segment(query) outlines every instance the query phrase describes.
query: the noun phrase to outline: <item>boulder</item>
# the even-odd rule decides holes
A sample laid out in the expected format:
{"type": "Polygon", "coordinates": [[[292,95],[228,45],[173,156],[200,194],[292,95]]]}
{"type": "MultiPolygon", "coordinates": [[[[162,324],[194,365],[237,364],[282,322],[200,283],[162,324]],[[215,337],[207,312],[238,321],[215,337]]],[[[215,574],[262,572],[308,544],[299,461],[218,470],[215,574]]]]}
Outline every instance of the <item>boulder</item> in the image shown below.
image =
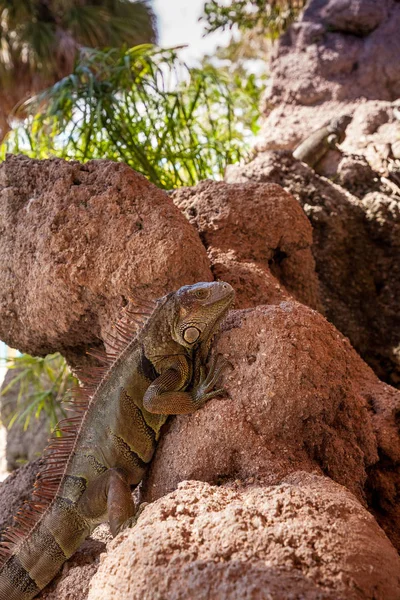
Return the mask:
{"type": "Polygon", "coordinates": [[[378,380],[372,371],[360,358],[345,338],[317,312],[292,301],[276,306],[264,306],[232,313],[215,345],[215,351],[223,354],[234,367],[224,378],[228,397],[211,400],[206,407],[188,418],[184,415],[174,418],[161,440],[144,486],[144,500],[153,501],[176,489],[179,482],[190,479],[205,481],[215,485],[234,479],[261,481],[265,484],[274,485],[291,473],[299,469],[326,475],[347,488],[365,505],[369,500],[379,519],[386,514],[381,526],[392,520],[386,534],[400,547],[400,514],[394,495],[399,492],[398,471],[400,452],[397,417],[400,406],[400,392],[378,380]]]}
{"type": "Polygon", "coordinates": [[[256,183],[238,184],[227,184],[223,182],[204,181],[193,187],[180,188],[172,193],[172,199],[198,231],[201,239],[208,251],[214,276],[230,283],[237,290],[236,305],[243,308],[262,304],[279,302],[291,296],[312,307],[322,310],[314,261],[311,253],[312,231],[302,210],[292,196],[276,185],[260,185],[256,183]]]}
{"type": "Polygon", "coordinates": [[[344,334],[349,337],[355,348],[382,379],[396,385],[400,383],[400,332],[398,316],[400,312],[400,282],[399,271],[400,257],[398,240],[399,218],[399,201],[382,193],[371,193],[360,199],[326,179],[317,175],[310,167],[294,159],[289,151],[268,151],[260,154],[247,165],[229,167],[225,176],[229,183],[277,183],[292,193],[303,208],[313,227],[313,251],[325,315],[344,334]]]}
{"type": "MultiPolygon", "coordinates": [[[[212,400],[194,414],[174,417],[165,428],[149,473],[142,486],[142,499],[150,502],[133,530],[123,532],[109,545],[105,556],[104,546],[91,542],[67,563],[60,575],[41,595],[49,600],[123,598],[166,598],[202,597],[235,599],[257,597],[266,589],[272,598],[343,599],[396,599],[400,593],[399,558],[390,541],[400,548],[400,512],[398,508],[400,449],[398,422],[400,392],[379,381],[345,338],[317,312],[292,300],[273,305],[231,312],[213,350],[224,355],[234,368],[223,376],[228,396],[212,400]]],[[[7,481],[0,488],[7,495],[10,491],[7,481]]]]}
{"type": "Polygon", "coordinates": [[[297,471],[275,486],[242,486],[240,482],[219,487],[199,482],[182,482],[177,490],[146,508],[135,528],[124,532],[108,545],[108,553],[101,556],[99,569],[90,584],[88,600],[106,600],[117,597],[121,600],[185,600],[190,597],[199,600],[250,600],[256,598],[320,600],[396,600],[400,594],[400,558],[373,518],[348,491],[324,477],[297,471]]]}
{"type": "Polygon", "coordinates": [[[400,26],[400,8],[396,0],[388,0],[378,3],[373,0],[331,0],[327,2],[319,0],[310,0],[301,16],[282,37],[272,63],[272,74],[266,99],[271,104],[276,104],[280,101],[306,105],[314,104],[329,100],[353,100],[363,97],[369,99],[394,100],[400,96],[400,68],[397,60],[400,50],[400,41],[397,33],[400,26]]]}
{"type": "MultiPolygon", "coordinates": [[[[270,75],[265,92],[263,108],[265,119],[256,144],[256,151],[293,149],[313,132],[339,114],[353,115],[353,121],[346,131],[346,139],[340,146],[341,151],[358,156],[364,156],[373,170],[383,175],[396,154],[395,147],[400,131],[399,112],[400,82],[400,68],[398,58],[400,51],[400,4],[395,0],[377,2],[373,0],[310,0],[298,18],[280,38],[275,51],[271,54],[269,68],[270,75]]],[[[320,173],[333,179],[336,174],[341,154],[330,152],[317,169],[320,173]]]]}
{"type": "Polygon", "coordinates": [[[22,466],[8,476],[4,481],[0,482],[0,532],[13,523],[13,517],[17,512],[22,503],[30,499],[32,490],[36,475],[39,469],[40,463],[40,459],[36,460],[23,466],[22,466]]]}
{"type": "Polygon", "coordinates": [[[59,350],[73,362],[80,362],[86,348],[98,344],[130,297],[156,298],[182,285],[212,279],[206,252],[196,232],[165,193],[124,164],[104,160],[90,161],[85,164],[57,159],[41,161],[19,156],[9,156],[0,166],[0,338],[12,347],[31,354],[42,355],[59,350]]]}

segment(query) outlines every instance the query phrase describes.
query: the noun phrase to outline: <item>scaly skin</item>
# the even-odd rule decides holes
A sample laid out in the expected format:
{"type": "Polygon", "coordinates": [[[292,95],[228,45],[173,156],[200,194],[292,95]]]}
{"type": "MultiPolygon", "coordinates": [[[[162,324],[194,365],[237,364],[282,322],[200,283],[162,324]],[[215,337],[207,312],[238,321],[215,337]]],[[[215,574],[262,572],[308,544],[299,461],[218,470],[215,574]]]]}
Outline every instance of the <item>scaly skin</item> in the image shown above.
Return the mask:
{"type": "MultiPolygon", "coordinates": [[[[49,504],[41,515],[11,549],[0,570],[0,600],[30,600],[51,581],[66,559],[70,557],[99,523],[108,520],[113,535],[135,522],[137,511],[131,496],[131,488],[140,482],[154,454],[162,426],[169,415],[194,412],[208,400],[220,394],[224,390],[216,389],[224,365],[222,360],[215,360],[206,374],[205,362],[212,338],[233,301],[234,293],[230,285],[223,282],[212,282],[186,286],[160,300],[145,324],[115,357],[107,372],[96,383],[96,389],[90,396],[87,410],[74,435],[73,444],[67,454],[59,484],[49,504]]],[[[47,452],[47,470],[53,456],[47,452]]],[[[63,453],[62,446],[56,444],[59,452],[63,453]]]]}
{"type": "Polygon", "coordinates": [[[348,115],[341,115],[343,116],[335,117],[326,123],[319,129],[315,131],[298,145],[293,152],[293,157],[311,166],[315,167],[317,164],[330,149],[335,149],[337,145],[343,142],[345,138],[345,130],[353,118],[348,115]]]}

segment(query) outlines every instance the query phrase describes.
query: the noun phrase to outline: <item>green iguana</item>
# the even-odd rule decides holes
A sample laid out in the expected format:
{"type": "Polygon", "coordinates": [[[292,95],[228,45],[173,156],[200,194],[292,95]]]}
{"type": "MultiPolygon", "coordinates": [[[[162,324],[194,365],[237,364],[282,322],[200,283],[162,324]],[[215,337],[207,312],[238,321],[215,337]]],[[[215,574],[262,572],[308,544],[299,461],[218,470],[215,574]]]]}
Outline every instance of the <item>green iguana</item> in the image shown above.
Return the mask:
{"type": "Polygon", "coordinates": [[[293,157],[313,167],[317,164],[330,149],[335,149],[336,145],[342,143],[345,138],[345,132],[347,127],[353,118],[348,115],[343,115],[338,117],[334,117],[320,128],[312,133],[293,150],[293,157]]]}
{"type": "Polygon", "coordinates": [[[221,356],[213,360],[207,374],[205,365],[212,339],[233,301],[234,291],[228,283],[212,282],[185,286],[150,305],[138,308],[118,323],[112,349],[108,354],[94,354],[103,364],[94,369],[85,380],[85,386],[73,400],[73,409],[81,413],[61,422],[58,427],[59,436],[53,436],[44,454],[43,467],[37,477],[32,500],[24,504],[15,517],[15,525],[5,531],[1,546],[2,562],[0,569],[0,600],[30,600],[51,581],[62,565],[77,549],[98,524],[108,520],[113,537],[136,521],[137,513],[130,490],[140,482],[155,451],[161,428],[169,415],[192,413],[210,399],[222,393],[223,389],[215,389],[226,363],[221,356]]]}

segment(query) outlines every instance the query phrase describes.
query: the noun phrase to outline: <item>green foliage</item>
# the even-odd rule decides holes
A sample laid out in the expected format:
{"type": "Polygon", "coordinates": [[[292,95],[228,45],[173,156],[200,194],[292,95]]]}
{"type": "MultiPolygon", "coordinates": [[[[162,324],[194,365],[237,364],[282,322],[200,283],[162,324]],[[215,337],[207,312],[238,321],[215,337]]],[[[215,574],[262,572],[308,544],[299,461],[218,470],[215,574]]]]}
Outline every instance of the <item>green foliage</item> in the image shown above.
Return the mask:
{"type": "MultiPolygon", "coordinates": [[[[18,104],[27,97],[42,90],[72,72],[79,49],[83,46],[102,48],[109,46],[120,46],[125,42],[128,46],[156,41],[155,17],[147,0],[138,0],[134,2],[129,0],[0,0],[0,142],[10,129],[9,115],[18,104]]],[[[23,117],[24,113],[20,111],[18,116],[23,117]]]]}
{"type": "Polygon", "coordinates": [[[219,0],[208,0],[204,6],[204,13],[202,17],[207,23],[206,32],[209,33],[219,30],[232,29],[235,25],[241,30],[251,30],[255,28],[262,30],[263,34],[269,38],[276,39],[281,33],[285,31],[290,24],[294,20],[306,3],[306,0],[233,0],[229,3],[219,0]]]}
{"type": "Polygon", "coordinates": [[[42,358],[25,354],[4,359],[7,368],[15,370],[15,375],[1,391],[1,395],[5,395],[9,391],[16,387],[18,388],[17,409],[7,425],[10,429],[15,422],[23,422],[25,430],[28,426],[32,417],[38,418],[43,410],[48,414],[50,427],[53,429],[57,423],[66,414],[60,402],[65,395],[78,381],[73,377],[63,357],[56,353],[42,358]]]}
{"type": "Polygon", "coordinates": [[[177,49],[161,50],[149,45],[144,45],[129,49],[112,49],[105,51],[85,49],[72,74],[26,104],[24,108],[30,115],[23,125],[11,132],[1,149],[3,156],[7,152],[22,152],[36,158],[55,156],[83,161],[95,158],[105,158],[124,162],[145,175],[159,187],[170,189],[184,185],[192,185],[205,178],[222,176],[226,165],[238,161],[246,155],[251,139],[257,131],[258,109],[261,87],[253,76],[245,78],[231,75],[208,64],[201,69],[190,69],[178,59],[177,49]]]}

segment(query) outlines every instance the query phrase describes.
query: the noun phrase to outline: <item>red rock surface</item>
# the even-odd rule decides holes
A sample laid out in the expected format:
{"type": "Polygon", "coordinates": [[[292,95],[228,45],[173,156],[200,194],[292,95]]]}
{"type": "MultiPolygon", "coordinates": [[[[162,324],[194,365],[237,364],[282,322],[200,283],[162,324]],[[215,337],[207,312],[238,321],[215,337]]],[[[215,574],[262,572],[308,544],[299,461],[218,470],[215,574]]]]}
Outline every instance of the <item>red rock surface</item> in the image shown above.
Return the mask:
{"type": "Polygon", "coordinates": [[[320,285],[320,293],[326,317],[343,333],[348,336],[356,349],[381,378],[395,385],[400,384],[400,332],[398,316],[400,312],[400,278],[399,274],[400,256],[398,237],[400,218],[398,201],[380,192],[369,193],[360,199],[326,179],[317,175],[310,167],[294,159],[288,151],[273,151],[260,154],[248,164],[243,166],[232,166],[227,170],[226,179],[231,183],[275,182],[291,192],[303,208],[313,227],[313,253],[320,285]]]}
{"type": "Polygon", "coordinates": [[[280,40],[279,47],[272,63],[272,76],[270,80],[267,100],[274,104],[280,100],[304,105],[319,104],[328,100],[353,100],[363,97],[369,99],[394,100],[400,96],[400,68],[397,60],[400,50],[400,42],[397,34],[400,24],[400,8],[395,0],[376,2],[372,0],[311,0],[297,21],[280,40]]]}
{"type": "Polygon", "coordinates": [[[258,478],[268,485],[273,485],[292,472],[300,469],[327,475],[350,490],[365,504],[368,500],[391,540],[400,547],[400,516],[395,497],[398,486],[398,465],[400,461],[400,440],[397,421],[400,408],[400,392],[379,381],[342,335],[318,313],[294,302],[285,302],[279,305],[234,312],[216,344],[215,351],[224,354],[233,366],[225,381],[228,397],[214,400],[190,417],[176,417],[162,438],[145,485],[145,500],[154,500],[175,489],[180,481],[191,479],[206,481],[215,484],[234,479],[258,478]]]}
{"type": "MultiPolygon", "coordinates": [[[[380,382],[342,335],[317,312],[290,299],[279,303],[231,313],[213,349],[225,355],[234,368],[224,376],[228,397],[215,399],[197,413],[172,419],[162,438],[142,493],[143,499],[156,503],[146,509],[135,530],[123,533],[109,545],[105,558],[103,541],[88,541],[41,596],[50,600],[99,600],[103,598],[178,599],[188,597],[222,599],[262,598],[351,599],[395,600],[400,595],[399,558],[389,539],[400,548],[400,516],[397,500],[399,486],[400,442],[398,431],[400,392],[380,382]],[[373,518],[373,513],[386,532],[388,539],[373,518]],[[188,479],[198,481],[178,487],[181,482],[188,479]]],[[[269,212],[269,227],[265,227],[265,244],[246,245],[247,236],[261,236],[239,220],[239,202],[236,208],[230,194],[237,186],[219,186],[228,199],[215,214],[214,228],[206,229],[210,216],[197,226],[210,251],[225,264],[224,252],[242,265],[262,263],[275,242],[275,231],[279,226],[279,210],[269,212]],[[229,228],[238,226],[238,235],[229,237],[229,228]],[[240,237],[235,249],[229,248],[240,237]]],[[[292,197],[271,186],[275,194],[289,203],[286,211],[282,211],[286,223],[278,240],[287,255],[310,251],[307,247],[298,247],[307,237],[296,225],[307,221],[292,197]]],[[[6,503],[11,484],[2,485],[6,503]]]]}
{"type": "MultiPolygon", "coordinates": [[[[398,142],[400,123],[393,113],[396,105],[399,110],[400,84],[400,70],[398,58],[400,51],[400,6],[396,0],[377,2],[373,0],[310,0],[297,20],[280,39],[269,65],[270,74],[264,100],[265,120],[255,148],[259,151],[282,149],[292,149],[301,141],[333,117],[343,114],[353,115],[353,121],[346,132],[346,139],[340,148],[346,152],[365,156],[372,168],[380,173],[385,173],[391,148],[398,142]]],[[[337,154],[329,153],[328,158],[316,169],[322,174],[331,177],[337,172],[337,154]]]]}
{"type": "Polygon", "coordinates": [[[172,194],[173,201],[185,214],[190,222],[196,227],[203,242],[208,251],[214,276],[226,280],[234,286],[237,294],[236,303],[237,307],[248,307],[266,303],[275,303],[292,296],[314,308],[321,308],[317,278],[315,274],[315,264],[311,253],[312,231],[303,212],[294,199],[278,185],[240,184],[228,185],[222,182],[205,181],[192,188],[180,188],[172,194]]]}
{"type": "Polygon", "coordinates": [[[278,485],[269,487],[255,485],[243,488],[240,484],[218,487],[198,482],[185,482],[175,491],[146,508],[135,529],[125,531],[109,544],[107,555],[102,555],[99,569],[90,584],[88,600],[108,600],[113,597],[122,600],[185,600],[189,598],[200,600],[302,599],[307,600],[396,600],[400,595],[400,558],[373,518],[348,491],[326,478],[297,471],[278,485]]]}
{"type": "Polygon", "coordinates": [[[40,461],[36,460],[21,467],[16,471],[9,475],[7,479],[0,483],[0,532],[7,527],[11,525],[13,521],[13,517],[17,512],[22,503],[30,498],[32,489],[39,466],[40,461]]]}
{"type": "MultiPolygon", "coordinates": [[[[339,102],[330,100],[318,105],[304,106],[300,104],[282,102],[270,112],[264,122],[255,147],[259,153],[267,150],[292,149],[314,131],[339,114],[350,114],[354,118],[346,130],[346,138],[339,147],[346,157],[364,157],[368,165],[375,173],[375,177],[388,174],[388,163],[394,158],[393,154],[400,135],[400,121],[395,115],[395,110],[400,108],[398,103],[361,98],[356,101],[345,101],[339,102]]],[[[325,159],[320,161],[316,167],[316,171],[322,175],[332,178],[336,175],[341,156],[339,152],[329,151],[325,159]]]]}
{"type": "Polygon", "coordinates": [[[127,166],[109,161],[90,161],[84,165],[59,159],[34,161],[22,156],[9,156],[0,166],[0,338],[11,346],[35,355],[60,351],[72,358],[81,355],[86,347],[99,341],[130,296],[158,297],[185,284],[211,279],[207,255],[197,234],[166,194],[127,166]]]}

